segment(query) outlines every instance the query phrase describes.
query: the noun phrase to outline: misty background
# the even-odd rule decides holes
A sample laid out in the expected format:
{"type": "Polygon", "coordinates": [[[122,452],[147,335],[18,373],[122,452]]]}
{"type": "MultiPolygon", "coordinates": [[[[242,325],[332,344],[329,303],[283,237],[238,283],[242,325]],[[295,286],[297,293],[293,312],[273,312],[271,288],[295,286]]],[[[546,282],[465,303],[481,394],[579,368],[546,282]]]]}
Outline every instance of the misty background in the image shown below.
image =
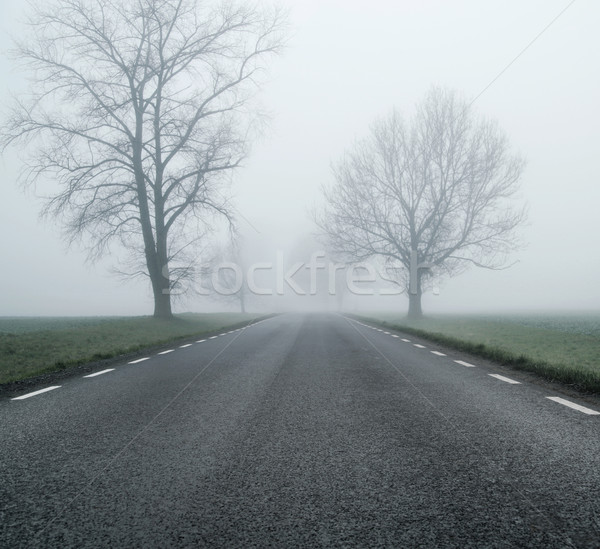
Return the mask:
{"type": "MultiPolygon", "coordinates": [[[[261,105],[271,113],[271,124],[235,177],[233,191],[246,256],[254,261],[275,261],[279,250],[291,264],[317,250],[310,213],[321,202],[321,186],[332,179],[330,166],[356,141],[367,134],[371,123],[395,107],[408,118],[432,84],[456,89],[473,99],[570,3],[563,1],[425,1],[387,1],[307,0],[287,2],[294,31],[285,53],[273,62],[269,80],[261,95],[261,105]]],[[[589,0],[576,0],[474,103],[475,112],[498,121],[511,143],[528,161],[522,182],[522,199],[529,204],[529,221],[520,234],[529,245],[512,257],[519,262],[505,272],[473,268],[454,279],[438,281],[439,295],[426,294],[423,299],[424,312],[469,311],[600,309],[600,166],[596,158],[600,149],[600,73],[598,68],[600,4],[589,0]]],[[[44,187],[23,192],[16,183],[20,165],[16,150],[9,149],[0,162],[2,188],[0,298],[0,315],[121,315],[152,314],[152,296],[149,284],[139,280],[127,282],[110,274],[114,261],[109,257],[94,264],[87,263],[84,251],[76,246],[66,249],[59,224],[39,217],[44,187]]],[[[0,48],[4,52],[12,46],[8,35],[20,33],[24,6],[1,3],[0,8],[0,48]]],[[[26,83],[5,54],[0,59],[2,105],[26,83]]],[[[320,305],[335,306],[330,300],[270,299],[249,301],[249,309],[313,308],[320,305]]],[[[404,314],[408,303],[405,295],[374,299],[350,299],[343,303],[348,308],[393,308],[404,314]]],[[[205,311],[236,307],[234,303],[192,298],[175,302],[175,311],[205,311]]],[[[125,253],[114,246],[115,256],[125,253]]]]}

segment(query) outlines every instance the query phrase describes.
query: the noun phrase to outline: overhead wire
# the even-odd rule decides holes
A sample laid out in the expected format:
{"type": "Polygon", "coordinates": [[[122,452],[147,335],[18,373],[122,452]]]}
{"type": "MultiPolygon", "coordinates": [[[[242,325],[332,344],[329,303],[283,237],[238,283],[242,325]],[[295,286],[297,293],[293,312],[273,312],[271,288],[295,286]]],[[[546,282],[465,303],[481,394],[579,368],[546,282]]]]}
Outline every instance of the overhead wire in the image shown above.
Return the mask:
{"type": "Polygon", "coordinates": [[[487,91],[510,67],[534,44],[574,3],[578,0],[572,0],[545,26],[511,61],[510,61],[469,103],[469,107],[487,91]]]}

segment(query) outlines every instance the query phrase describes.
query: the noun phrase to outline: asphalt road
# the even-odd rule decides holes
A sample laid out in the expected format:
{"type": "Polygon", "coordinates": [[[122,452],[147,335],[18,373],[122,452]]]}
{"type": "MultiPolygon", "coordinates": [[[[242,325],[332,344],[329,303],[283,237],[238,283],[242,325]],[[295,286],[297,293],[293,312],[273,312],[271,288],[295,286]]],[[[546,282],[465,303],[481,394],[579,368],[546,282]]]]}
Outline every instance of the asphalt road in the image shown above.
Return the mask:
{"type": "Polygon", "coordinates": [[[134,364],[118,364],[100,376],[62,380],[58,388],[20,400],[0,399],[0,547],[283,547],[507,547],[600,547],[600,415],[590,415],[599,409],[571,397],[565,400],[585,407],[579,410],[547,397],[566,397],[475,359],[405,335],[380,331],[338,315],[286,314],[164,354],[156,354],[134,364]]]}

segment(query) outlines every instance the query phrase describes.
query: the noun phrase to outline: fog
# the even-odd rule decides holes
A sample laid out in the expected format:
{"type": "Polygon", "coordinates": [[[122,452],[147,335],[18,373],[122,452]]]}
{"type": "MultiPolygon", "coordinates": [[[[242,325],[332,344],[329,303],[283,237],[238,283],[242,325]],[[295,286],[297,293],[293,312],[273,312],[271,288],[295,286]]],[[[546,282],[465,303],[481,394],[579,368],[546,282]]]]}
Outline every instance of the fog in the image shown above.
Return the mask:
{"type": "MultiPolygon", "coordinates": [[[[435,280],[439,296],[428,292],[423,299],[424,312],[600,309],[600,164],[596,158],[600,149],[600,74],[598,68],[600,4],[591,0],[576,0],[503,74],[503,69],[568,5],[568,1],[393,1],[306,0],[288,3],[293,30],[286,52],[274,61],[259,103],[270,112],[270,124],[235,177],[233,189],[240,230],[243,235],[245,261],[252,262],[307,261],[319,248],[311,212],[321,204],[321,186],[332,180],[331,164],[368,131],[372,121],[396,108],[408,116],[432,84],[456,89],[476,100],[473,106],[479,114],[495,119],[528,162],[522,181],[522,200],[529,204],[528,224],[520,231],[527,246],[512,257],[517,263],[507,270],[495,271],[473,268],[451,280],[435,280]]],[[[152,313],[152,293],[144,280],[125,282],[112,274],[113,257],[89,264],[82,247],[66,247],[59,224],[39,217],[44,186],[25,192],[16,183],[21,163],[15,150],[9,149],[0,163],[3,199],[0,226],[2,253],[0,315],[112,315],[152,313]]],[[[287,287],[284,296],[253,297],[248,303],[249,310],[336,308],[341,302],[329,296],[297,296],[287,287]]],[[[342,306],[351,309],[386,308],[406,312],[407,300],[405,296],[347,296],[342,306]]],[[[10,48],[9,33],[18,33],[23,7],[4,2],[0,5],[1,49],[10,48]]],[[[6,105],[25,82],[5,55],[0,61],[2,105],[6,105]]],[[[205,298],[183,298],[174,303],[177,311],[207,311],[233,307],[233,303],[205,298]]],[[[260,284],[273,284],[274,278],[265,277],[260,284]]],[[[125,253],[114,247],[115,257],[125,253]]]]}

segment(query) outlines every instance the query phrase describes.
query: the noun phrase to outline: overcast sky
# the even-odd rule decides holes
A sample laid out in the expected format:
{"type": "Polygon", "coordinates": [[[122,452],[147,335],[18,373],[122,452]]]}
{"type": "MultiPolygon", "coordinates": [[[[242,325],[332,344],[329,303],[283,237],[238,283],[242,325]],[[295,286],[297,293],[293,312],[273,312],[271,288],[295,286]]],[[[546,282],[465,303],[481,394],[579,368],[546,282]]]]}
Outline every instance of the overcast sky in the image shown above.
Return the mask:
{"type": "MultiPolygon", "coordinates": [[[[566,0],[489,0],[419,1],[289,0],[294,35],[284,55],[273,63],[270,77],[260,101],[273,114],[271,125],[264,138],[256,143],[244,169],[237,173],[234,191],[244,230],[250,239],[270,250],[294,248],[314,231],[308,212],[320,199],[320,187],[332,179],[330,166],[355,140],[366,135],[373,120],[396,108],[410,117],[416,104],[433,84],[454,88],[472,98],[477,96],[524,47],[570,2],[566,0]]],[[[528,247],[514,256],[519,262],[509,270],[498,272],[473,269],[450,281],[439,281],[440,296],[424,296],[425,311],[533,309],[600,309],[600,134],[599,3],[593,0],[577,0],[511,67],[478,98],[474,105],[479,114],[496,119],[514,146],[528,161],[522,182],[523,196],[530,208],[529,223],[522,233],[528,247]]],[[[65,249],[60,226],[38,218],[41,202],[15,185],[20,164],[15,153],[10,150],[1,161],[2,207],[0,217],[1,272],[0,315],[46,315],[149,314],[153,310],[150,289],[139,283],[125,283],[110,274],[110,259],[90,266],[79,248],[65,249]]],[[[22,8],[14,3],[0,3],[0,49],[10,48],[9,32],[15,32],[22,8]]],[[[18,90],[21,76],[13,70],[11,61],[4,56],[0,60],[2,105],[9,101],[11,91],[18,90]]],[[[403,297],[389,302],[401,310],[407,306],[403,297]]],[[[199,303],[181,303],[178,308],[199,310],[199,303]]]]}

